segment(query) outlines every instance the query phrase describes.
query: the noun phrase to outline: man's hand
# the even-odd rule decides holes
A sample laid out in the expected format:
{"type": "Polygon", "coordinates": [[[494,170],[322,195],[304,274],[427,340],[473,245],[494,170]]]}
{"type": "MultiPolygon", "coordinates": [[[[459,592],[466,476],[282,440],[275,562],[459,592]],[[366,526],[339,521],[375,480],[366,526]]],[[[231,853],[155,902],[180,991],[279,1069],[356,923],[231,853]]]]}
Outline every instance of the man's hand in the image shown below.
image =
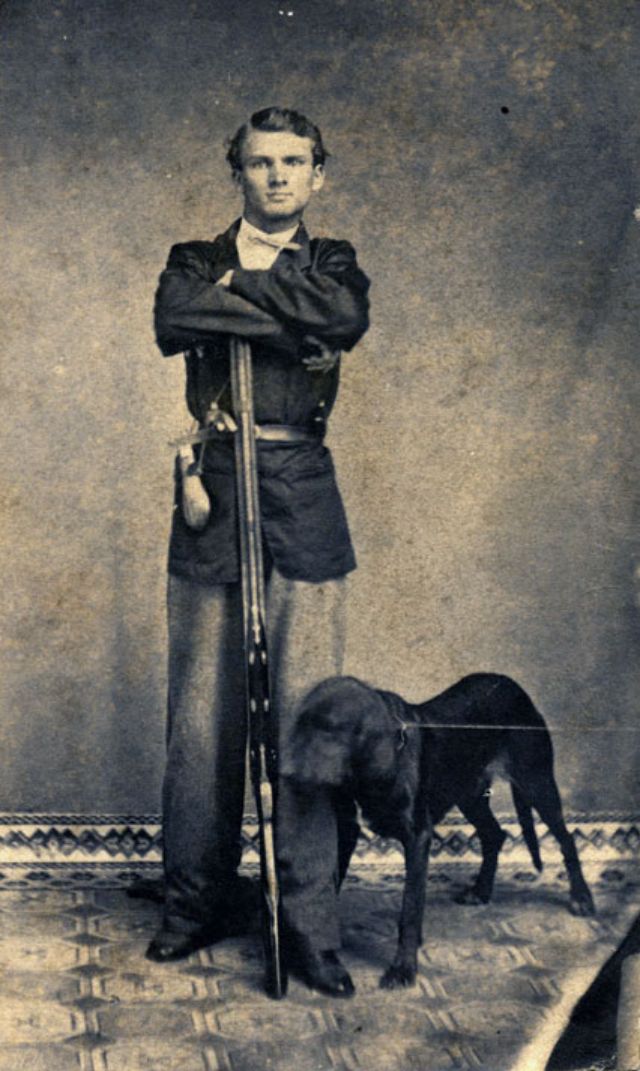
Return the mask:
{"type": "Polygon", "coordinates": [[[309,372],[319,371],[322,372],[328,372],[336,365],[340,358],[341,350],[333,350],[316,337],[308,334],[303,340],[305,345],[314,347],[318,352],[314,353],[302,358],[302,362],[309,372]]]}

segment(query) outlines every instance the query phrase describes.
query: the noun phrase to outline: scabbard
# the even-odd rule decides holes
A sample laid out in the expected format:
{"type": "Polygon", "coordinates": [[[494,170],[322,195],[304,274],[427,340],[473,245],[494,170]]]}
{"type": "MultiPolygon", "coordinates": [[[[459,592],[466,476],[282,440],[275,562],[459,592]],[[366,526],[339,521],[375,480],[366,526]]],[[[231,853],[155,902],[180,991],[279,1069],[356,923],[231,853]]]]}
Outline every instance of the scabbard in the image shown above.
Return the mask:
{"type": "Polygon", "coordinates": [[[287,986],[287,976],[282,954],[280,893],[275,852],[275,805],[277,793],[278,760],[277,745],[278,736],[277,713],[271,703],[270,676],[266,630],[266,613],[254,410],[250,344],[245,340],[232,337],[230,343],[230,358],[232,401],[237,428],[234,437],[244,636],[244,648],[250,772],[255,797],[259,829],[265,966],[265,987],[268,994],[276,998],[284,997],[287,986]]]}

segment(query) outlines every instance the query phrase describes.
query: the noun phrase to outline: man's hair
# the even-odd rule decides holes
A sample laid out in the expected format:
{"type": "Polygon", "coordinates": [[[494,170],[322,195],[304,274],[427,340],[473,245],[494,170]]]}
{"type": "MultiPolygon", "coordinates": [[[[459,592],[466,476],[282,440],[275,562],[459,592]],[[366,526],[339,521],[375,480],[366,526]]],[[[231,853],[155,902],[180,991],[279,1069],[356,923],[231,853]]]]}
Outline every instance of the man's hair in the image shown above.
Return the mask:
{"type": "Polygon", "coordinates": [[[312,158],[314,166],[323,165],[329,153],[324,147],[320,130],[303,115],[295,110],[272,106],[253,113],[248,121],[242,125],[228,142],[228,149],[226,157],[233,171],[242,171],[242,149],[251,130],[274,132],[289,132],[311,140],[312,144],[312,158]]]}

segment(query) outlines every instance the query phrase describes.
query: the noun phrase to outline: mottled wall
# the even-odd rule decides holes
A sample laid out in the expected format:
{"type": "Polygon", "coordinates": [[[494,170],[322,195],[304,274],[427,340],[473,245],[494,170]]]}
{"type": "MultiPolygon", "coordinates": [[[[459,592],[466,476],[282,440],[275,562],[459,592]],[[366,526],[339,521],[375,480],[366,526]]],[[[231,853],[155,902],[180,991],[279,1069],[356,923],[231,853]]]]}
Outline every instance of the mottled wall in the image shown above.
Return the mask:
{"type": "MultiPolygon", "coordinates": [[[[620,728],[636,722],[638,610],[635,602],[637,431],[638,225],[635,220],[639,51],[633,0],[368,0],[135,0],[4,0],[0,14],[7,226],[3,246],[3,604],[0,810],[156,812],[163,757],[164,686],[164,564],[171,498],[170,436],[183,427],[181,359],[160,359],[151,334],[150,309],[156,278],[172,241],[214,235],[239,209],[223,158],[222,142],[253,108],[280,101],[305,110],[323,126],[332,155],[329,183],[309,214],[310,230],[350,237],[372,279],[373,325],[367,338],[347,360],[331,436],[361,565],[353,578],[348,670],[419,699],[478,667],[511,672],[530,689],[555,727],[620,728]]],[[[561,784],[570,809],[634,810],[639,748],[632,733],[558,733],[561,784]]]]}

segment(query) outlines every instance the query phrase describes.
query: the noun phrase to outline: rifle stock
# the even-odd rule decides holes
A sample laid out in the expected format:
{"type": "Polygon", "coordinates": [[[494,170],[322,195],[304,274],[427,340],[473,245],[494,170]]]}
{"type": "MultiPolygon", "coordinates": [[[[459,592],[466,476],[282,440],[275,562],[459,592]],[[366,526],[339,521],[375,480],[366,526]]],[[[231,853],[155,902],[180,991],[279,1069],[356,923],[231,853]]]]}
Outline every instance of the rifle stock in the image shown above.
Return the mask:
{"type": "Polygon", "coordinates": [[[270,996],[279,998],[285,995],[287,984],[281,949],[281,909],[275,850],[274,807],[277,788],[277,722],[270,700],[269,667],[265,624],[266,614],[261,535],[252,379],[251,350],[247,340],[232,337],[230,345],[231,382],[234,411],[238,424],[235,436],[235,456],[240,548],[250,772],[256,803],[259,830],[263,919],[263,936],[266,970],[265,987],[270,996]]]}

